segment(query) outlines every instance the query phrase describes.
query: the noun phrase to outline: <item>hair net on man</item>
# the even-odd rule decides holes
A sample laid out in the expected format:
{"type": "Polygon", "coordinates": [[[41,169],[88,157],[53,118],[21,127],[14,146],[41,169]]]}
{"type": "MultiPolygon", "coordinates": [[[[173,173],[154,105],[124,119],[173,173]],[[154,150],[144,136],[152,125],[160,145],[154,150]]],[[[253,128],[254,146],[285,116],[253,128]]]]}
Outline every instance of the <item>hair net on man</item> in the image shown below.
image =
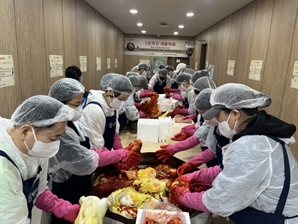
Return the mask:
{"type": "Polygon", "coordinates": [[[210,102],[213,107],[202,116],[206,119],[210,119],[217,115],[223,108],[233,109],[254,108],[263,108],[269,106],[271,103],[271,98],[267,95],[261,92],[255,90],[245,85],[236,83],[228,83],[219,87],[213,91],[210,98],[210,102]]]}
{"type": "Polygon", "coordinates": [[[202,90],[198,95],[195,100],[195,108],[199,110],[206,111],[210,109],[212,107],[210,103],[210,97],[213,90],[214,89],[208,88],[203,90],[202,90]]]}
{"type": "Polygon", "coordinates": [[[202,77],[195,81],[195,83],[193,85],[193,89],[199,91],[199,92],[207,88],[215,89],[216,87],[216,85],[213,80],[209,77],[202,77]]]}
{"type": "Polygon", "coordinates": [[[172,66],[167,65],[165,68],[169,71],[174,71],[174,67],[172,66]]]}
{"type": "Polygon", "coordinates": [[[137,87],[141,86],[141,82],[140,81],[137,77],[138,76],[132,76],[128,77],[128,78],[133,86],[136,87],[137,87]]]}
{"type": "Polygon", "coordinates": [[[176,81],[178,83],[180,83],[185,81],[189,83],[191,78],[191,75],[187,73],[181,73],[177,76],[176,81]]]}
{"type": "Polygon", "coordinates": [[[140,75],[138,73],[134,72],[127,72],[126,75],[128,77],[133,76],[135,76],[140,75]]]}
{"type": "Polygon", "coordinates": [[[55,99],[51,97],[43,95],[37,95],[27,99],[18,106],[12,115],[11,118],[12,123],[16,126],[21,126],[25,124],[31,125],[35,127],[46,127],[54,124],[57,122],[62,122],[67,121],[72,119],[74,115],[73,113],[73,109],[67,106],[55,99]]]}
{"type": "Polygon", "coordinates": [[[180,73],[187,73],[191,75],[195,74],[194,73],[194,70],[186,67],[184,69],[183,67],[180,71],[180,73]]]}
{"type": "Polygon", "coordinates": [[[147,78],[141,75],[139,75],[136,77],[140,80],[141,86],[142,88],[147,89],[148,87],[148,82],[147,78]]]}
{"type": "Polygon", "coordinates": [[[133,67],[130,71],[131,72],[138,72],[138,65],[137,65],[133,67]]]}
{"type": "Polygon", "coordinates": [[[168,73],[169,72],[165,69],[160,69],[158,73],[161,75],[162,75],[166,76],[168,73]]]}
{"type": "Polygon", "coordinates": [[[138,70],[143,69],[148,70],[149,68],[148,64],[143,62],[142,62],[138,64],[137,68],[138,70]]]}
{"type": "Polygon", "coordinates": [[[113,73],[108,73],[101,78],[100,82],[100,86],[104,91],[108,90],[112,90],[119,93],[132,93],[134,89],[129,79],[125,76],[119,74],[113,73]]]}
{"type": "Polygon", "coordinates": [[[192,77],[191,78],[191,82],[194,84],[196,81],[197,80],[202,77],[209,77],[209,75],[208,71],[202,70],[198,71],[195,71],[192,77]]]}
{"type": "Polygon", "coordinates": [[[78,94],[83,93],[84,93],[85,89],[83,85],[78,81],[70,78],[62,78],[54,83],[50,88],[49,93],[48,95],[64,103],[70,100],[78,95],[78,94]]]}

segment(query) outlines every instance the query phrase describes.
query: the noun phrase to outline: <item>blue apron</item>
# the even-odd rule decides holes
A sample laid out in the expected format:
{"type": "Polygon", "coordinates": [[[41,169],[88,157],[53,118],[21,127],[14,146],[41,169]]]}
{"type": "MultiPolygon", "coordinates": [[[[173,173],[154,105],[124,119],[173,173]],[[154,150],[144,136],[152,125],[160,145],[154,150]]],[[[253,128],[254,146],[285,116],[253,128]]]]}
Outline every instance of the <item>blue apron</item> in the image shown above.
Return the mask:
{"type": "Polygon", "coordinates": [[[156,93],[160,94],[164,94],[164,90],[163,89],[166,85],[166,80],[163,81],[165,82],[162,82],[158,81],[154,86],[153,88],[156,93]]]}
{"type": "MultiPolygon", "coordinates": [[[[52,190],[53,194],[57,195],[57,197],[68,201],[73,204],[78,204],[81,196],[88,196],[90,192],[92,187],[91,180],[92,174],[83,176],[74,175],[73,173],[69,179],[62,183],[52,182],[52,190]]],[[[57,218],[53,213],[51,216],[51,223],[54,224],[69,224],[72,222],[69,222],[63,219],[59,218],[57,218]]],[[[90,149],[90,145],[89,138],[85,137],[86,141],[81,141],[80,144],[81,145],[89,149],[90,149]]],[[[67,126],[71,128],[79,135],[79,133],[72,121],[68,121],[67,126]]]]}
{"type": "Polygon", "coordinates": [[[189,105],[188,98],[184,98],[183,100],[183,104],[185,108],[189,108],[189,105]]]}
{"type": "Polygon", "coordinates": [[[268,213],[249,207],[246,208],[231,215],[230,218],[235,224],[284,224],[286,219],[289,219],[298,217],[298,215],[291,217],[286,217],[282,214],[286,203],[290,186],[290,170],[289,161],[285,146],[284,145],[285,143],[279,139],[275,137],[271,136],[266,136],[282,144],[282,147],[284,159],[284,164],[285,168],[284,171],[285,175],[285,179],[282,191],[275,211],[274,213],[268,213]]]}
{"type": "MultiPolygon", "coordinates": [[[[107,149],[111,150],[113,146],[115,131],[116,133],[116,110],[114,114],[115,115],[108,117],[106,115],[106,121],[105,130],[103,135],[104,141],[105,139],[105,143],[104,145],[107,149]]],[[[88,105],[90,104],[94,104],[99,105],[102,109],[102,106],[97,102],[93,102],[95,101],[88,103],[88,105]]]]}
{"type": "MultiPolygon", "coordinates": [[[[32,219],[31,218],[32,214],[33,202],[36,197],[38,193],[39,179],[38,179],[35,177],[33,177],[26,180],[23,180],[23,178],[22,178],[23,192],[27,200],[28,216],[28,218],[32,219]]],[[[18,168],[11,158],[7,155],[4,151],[0,150],[0,156],[4,157],[7,159],[18,169],[18,168]]],[[[40,175],[39,174],[42,170],[40,166],[38,168],[37,174],[36,176],[40,175]]]]}
{"type": "Polygon", "coordinates": [[[230,139],[220,134],[217,126],[215,126],[214,129],[214,133],[213,133],[215,137],[217,142],[216,145],[216,158],[219,165],[221,169],[222,171],[224,167],[222,163],[222,157],[223,159],[222,151],[222,147],[230,143],[230,139]]]}
{"type": "Polygon", "coordinates": [[[84,110],[85,106],[86,108],[87,100],[89,93],[88,91],[85,91],[83,96],[82,103],[82,107],[84,110]]]}
{"type": "Polygon", "coordinates": [[[122,114],[118,116],[119,128],[119,134],[120,134],[124,127],[127,123],[128,120],[126,116],[125,112],[123,113],[122,114]]]}

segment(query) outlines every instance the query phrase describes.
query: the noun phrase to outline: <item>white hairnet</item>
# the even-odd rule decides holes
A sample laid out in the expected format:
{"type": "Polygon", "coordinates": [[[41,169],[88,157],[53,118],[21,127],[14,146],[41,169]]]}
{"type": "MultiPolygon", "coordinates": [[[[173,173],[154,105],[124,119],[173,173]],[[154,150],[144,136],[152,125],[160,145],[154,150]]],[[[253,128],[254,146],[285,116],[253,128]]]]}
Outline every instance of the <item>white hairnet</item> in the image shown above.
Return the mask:
{"type": "Polygon", "coordinates": [[[184,69],[183,67],[180,71],[180,73],[184,72],[182,73],[187,73],[191,75],[193,75],[195,71],[193,69],[186,67],[184,69]]]}
{"type": "Polygon", "coordinates": [[[191,82],[194,84],[199,78],[204,77],[209,77],[209,75],[208,71],[202,70],[194,72],[193,76],[191,78],[191,82]]]}
{"type": "Polygon", "coordinates": [[[175,72],[178,73],[182,68],[186,67],[186,64],[184,63],[179,63],[176,67],[176,68],[175,72]]]}
{"type": "Polygon", "coordinates": [[[83,85],[78,81],[74,79],[68,78],[62,78],[54,83],[51,87],[48,95],[58,100],[63,103],[68,101],[77,96],[78,94],[83,93],[84,93],[85,89],[83,85]]]}
{"type": "Polygon", "coordinates": [[[186,73],[181,73],[177,76],[176,81],[177,83],[184,82],[182,81],[190,82],[191,76],[190,74],[186,73]]]}
{"type": "Polygon", "coordinates": [[[124,93],[122,92],[128,93],[132,93],[134,89],[129,79],[125,76],[119,74],[113,73],[108,73],[101,78],[100,82],[100,86],[104,91],[108,90],[112,90],[119,93],[124,93]]]}
{"type": "Polygon", "coordinates": [[[148,87],[148,82],[147,78],[141,75],[139,75],[136,77],[140,80],[141,86],[142,88],[147,89],[148,87]]]}
{"type": "Polygon", "coordinates": [[[193,85],[194,90],[201,91],[207,88],[215,89],[216,87],[216,85],[213,80],[209,77],[205,77],[207,76],[203,77],[202,77],[195,81],[195,83],[193,85]]]}
{"type": "Polygon", "coordinates": [[[130,71],[131,72],[127,72],[126,75],[127,77],[134,76],[140,75],[138,73],[130,71]]]}
{"type": "Polygon", "coordinates": [[[130,71],[131,72],[138,72],[138,66],[137,65],[133,67],[130,71]]]}
{"type": "Polygon", "coordinates": [[[203,90],[198,94],[198,95],[195,100],[195,108],[199,110],[207,111],[208,110],[212,107],[210,103],[210,97],[213,90],[214,89],[208,88],[203,90]]]}
{"type": "Polygon", "coordinates": [[[72,109],[55,99],[51,97],[43,95],[38,95],[29,98],[19,105],[10,118],[15,126],[21,126],[25,124],[29,124],[35,127],[46,127],[54,124],[57,122],[62,122],[70,120],[74,117],[73,109],[72,109]]]}
{"type": "Polygon", "coordinates": [[[219,87],[213,91],[210,98],[210,102],[213,107],[202,116],[206,119],[211,119],[219,113],[221,109],[225,108],[232,109],[255,108],[263,108],[269,106],[271,103],[271,98],[267,95],[261,92],[255,90],[245,85],[236,83],[228,83],[219,87]]]}
{"type": "Polygon", "coordinates": [[[143,62],[142,62],[138,64],[137,68],[138,70],[143,69],[148,70],[149,68],[148,64],[143,62]]]}
{"type": "Polygon", "coordinates": [[[137,77],[138,76],[130,76],[128,77],[131,83],[134,87],[137,86],[141,86],[141,82],[140,81],[137,77]]]}

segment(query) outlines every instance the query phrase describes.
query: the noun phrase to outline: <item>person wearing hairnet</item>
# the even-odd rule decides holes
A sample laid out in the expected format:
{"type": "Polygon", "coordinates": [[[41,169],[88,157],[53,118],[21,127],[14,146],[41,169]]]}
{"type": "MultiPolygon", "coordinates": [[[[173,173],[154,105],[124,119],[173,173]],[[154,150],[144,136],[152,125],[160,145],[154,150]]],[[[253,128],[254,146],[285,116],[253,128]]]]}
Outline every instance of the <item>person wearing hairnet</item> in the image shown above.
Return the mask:
{"type": "MultiPolygon", "coordinates": [[[[83,110],[81,102],[84,91],[84,86],[79,82],[73,79],[64,78],[55,82],[51,87],[49,91],[49,95],[63,103],[73,110],[74,116],[72,120],[68,121],[65,133],[62,134],[60,138],[60,147],[58,153],[49,160],[49,174],[52,181],[52,191],[59,197],[77,204],[81,196],[88,196],[91,189],[91,175],[97,167],[101,167],[112,164],[117,167],[124,164],[130,167],[132,165],[136,165],[138,160],[140,163],[140,155],[129,151],[125,149],[121,149],[110,151],[104,148],[92,148],[92,151],[88,139],[81,124],[77,121],[81,118],[83,110]]],[[[69,223],[53,215],[52,215],[51,223],[69,223]]]]}
{"type": "Polygon", "coordinates": [[[184,63],[179,63],[176,67],[176,69],[173,74],[171,82],[171,88],[172,92],[177,92],[174,90],[178,90],[178,94],[180,91],[178,88],[178,82],[177,84],[176,79],[179,74],[181,69],[187,67],[189,67],[184,63]]]}
{"type": "Polygon", "coordinates": [[[296,130],[295,125],[287,123],[259,109],[271,105],[271,100],[269,96],[242,84],[228,83],[219,87],[212,92],[210,100],[212,107],[202,116],[206,119],[216,118],[220,132],[231,140],[230,144],[223,148],[223,171],[218,167],[202,169],[193,173],[184,175],[178,178],[191,182],[202,182],[212,188],[198,193],[190,193],[187,187],[172,188],[172,192],[179,197],[180,203],[187,207],[202,211],[209,211],[225,217],[229,216],[232,221],[237,224],[260,223],[280,224],[278,223],[296,224],[298,220],[298,163],[287,145],[295,142],[293,135],[296,130]]]}
{"type": "MultiPolygon", "coordinates": [[[[71,78],[76,80],[80,82],[82,82],[82,73],[80,69],[81,68],[77,68],[79,67],[72,65],[74,66],[69,66],[65,71],[65,77],[67,78],[71,78]]],[[[83,109],[86,105],[87,98],[89,94],[89,92],[85,90],[83,97],[82,103],[82,107],[83,109]]]]}
{"type": "Polygon", "coordinates": [[[168,72],[168,76],[171,78],[172,78],[174,70],[174,67],[169,65],[168,65],[165,67],[168,72]]]}
{"type": "MultiPolygon", "coordinates": [[[[191,148],[201,143],[202,144],[206,144],[206,142],[210,126],[204,123],[203,124],[191,137],[174,144],[160,145],[161,149],[157,151],[156,150],[156,155],[158,158],[158,160],[160,160],[164,163],[175,154],[178,152],[186,150],[191,148]]],[[[197,97],[195,102],[195,106],[199,113],[202,114],[211,107],[209,102],[210,94],[212,90],[210,89],[204,89],[197,97]]],[[[208,163],[209,160],[204,161],[208,163]]],[[[204,155],[208,155],[205,152],[204,155]]],[[[210,165],[214,165],[216,164],[212,164],[210,165]]]]}
{"type": "MultiPolygon", "coordinates": [[[[216,88],[216,84],[214,82],[210,77],[205,76],[196,80],[193,85],[193,89],[194,96],[196,96],[203,90],[207,88],[215,89],[216,88]]],[[[182,128],[181,131],[187,133],[191,135],[203,124],[204,120],[202,116],[196,111],[196,113],[185,116],[183,119],[193,119],[195,123],[193,124],[188,125],[182,128]]],[[[182,111],[186,109],[178,109],[173,113],[187,113],[182,111]]],[[[188,112],[190,111],[190,108],[194,107],[195,108],[193,102],[192,104],[192,100],[190,100],[190,105],[188,112]]],[[[189,97],[191,97],[191,91],[189,94],[189,97]]],[[[201,145],[201,147],[206,147],[202,145],[201,145]]]]}
{"type": "Polygon", "coordinates": [[[159,72],[154,75],[150,80],[148,85],[148,89],[151,90],[152,90],[158,94],[163,94],[164,92],[163,88],[166,87],[170,87],[171,85],[171,78],[166,74],[168,73],[166,69],[160,69],[159,72]]]}
{"type": "MultiPolygon", "coordinates": [[[[172,98],[177,99],[175,100],[183,101],[183,104],[184,108],[189,108],[188,97],[189,92],[190,92],[193,87],[192,84],[190,84],[191,75],[187,73],[181,73],[177,76],[176,81],[178,84],[180,90],[180,94],[172,94],[172,98]]],[[[188,114],[188,109],[184,110],[179,111],[180,114],[188,114]]]]}
{"type": "Polygon", "coordinates": [[[104,146],[110,150],[113,148],[114,150],[123,148],[120,140],[119,131],[118,112],[123,106],[125,102],[133,93],[134,89],[129,79],[125,76],[118,74],[112,73],[108,73],[101,78],[100,82],[100,86],[102,90],[91,90],[87,100],[87,105],[84,109],[82,119],[80,120],[83,124],[85,128],[86,134],[91,142],[93,147],[98,148],[103,148],[104,146]]]}
{"type": "Polygon", "coordinates": [[[80,208],[80,204],[72,204],[66,200],[60,199],[47,188],[47,179],[48,159],[52,157],[58,152],[60,143],[60,136],[64,133],[68,120],[72,119],[74,115],[72,110],[60,102],[50,97],[39,95],[27,99],[17,107],[10,119],[0,118],[0,129],[1,134],[0,143],[0,190],[1,188],[0,201],[1,207],[0,211],[1,223],[31,223],[32,215],[32,209],[34,206],[46,212],[50,212],[63,219],[74,222],[79,212],[80,208]]]}
{"type": "MultiPolygon", "coordinates": [[[[128,124],[129,127],[135,131],[137,131],[137,123],[136,123],[140,116],[143,116],[142,113],[140,115],[139,112],[135,105],[135,101],[134,99],[136,92],[138,92],[139,91],[141,87],[141,83],[139,77],[138,79],[139,74],[138,76],[129,76],[128,78],[133,86],[134,87],[134,91],[135,93],[129,96],[129,97],[125,102],[123,106],[119,111],[119,115],[118,119],[119,123],[119,132],[120,134],[122,130],[125,125],[128,124]]],[[[146,78],[143,76],[139,76],[144,78],[146,78]]]]}
{"type": "MultiPolygon", "coordinates": [[[[204,151],[202,145],[201,147],[203,151],[197,155],[192,158],[177,169],[177,173],[179,176],[188,173],[192,171],[204,163],[206,163],[207,167],[211,167],[217,165],[223,168],[222,161],[222,148],[226,145],[230,143],[229,138],[227,138],[220,133],[217,126],[218,121],[214,118],[210,120],[204,120],[204,123],[210,126],[210,129],[207,136],[206,143],[208,147],[204,151]]],[[[210,99],[211,94],[214,89],[208,88],[201,91],[196,99],[195,103],[195,107],[202,115],[211,108],[210,99]]]]}

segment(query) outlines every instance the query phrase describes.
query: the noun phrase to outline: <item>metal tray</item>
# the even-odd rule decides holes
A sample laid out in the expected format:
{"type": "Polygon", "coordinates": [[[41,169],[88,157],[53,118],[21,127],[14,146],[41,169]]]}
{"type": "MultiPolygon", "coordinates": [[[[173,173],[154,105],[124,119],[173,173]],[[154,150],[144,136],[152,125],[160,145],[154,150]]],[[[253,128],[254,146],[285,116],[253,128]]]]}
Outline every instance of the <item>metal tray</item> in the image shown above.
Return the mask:
{"type": "MultiPolygon", "coordinates": [[[[142,153],[141,160],[141,162],[138,167],[140,168],[144,168],[150,166],[154,166],[162,163],[157,159],[155,152],[149,152],[147,153],[142,153]]],[[[137,220],[133,219],[128,219],[122,216],[112,212],[111,213],[108,209],[105,216],[109,218],[117,221],[122,222],[126,224],[135,224],[137,220]]],[[[174,168],[178,168],[180,166],[185,163],[185,162],[175,157],[171,157],[165,164],[166,164],[174,168]]],[[[197,211],[193,211],[195,212],[189,213],[191,219],[202,212],[197,211]]]]}

